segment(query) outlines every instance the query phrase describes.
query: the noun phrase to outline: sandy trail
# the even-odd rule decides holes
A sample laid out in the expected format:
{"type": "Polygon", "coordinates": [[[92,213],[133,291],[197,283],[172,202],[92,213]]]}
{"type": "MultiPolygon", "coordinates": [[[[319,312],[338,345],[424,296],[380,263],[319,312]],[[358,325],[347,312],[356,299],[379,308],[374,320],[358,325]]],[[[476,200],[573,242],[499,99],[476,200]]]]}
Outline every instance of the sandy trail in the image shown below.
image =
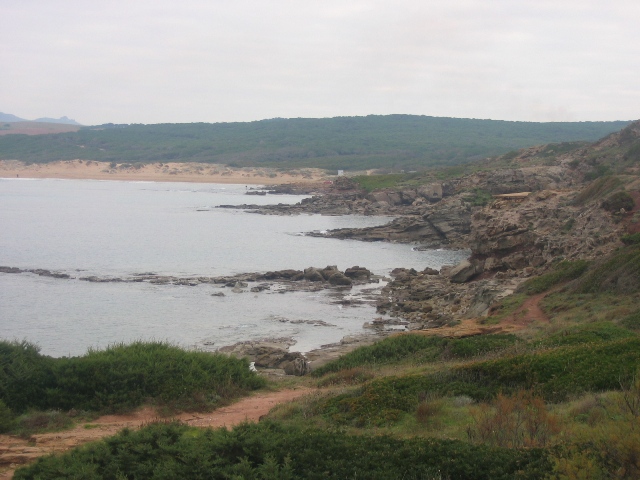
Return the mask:
{"type": "Polygon", "coordinates": [[[294,389],[282,390],[274,392],[263,392],[244,398],[233,404],[208,413],[184,413],[171,417],[160,418],[153,408],[145,407],[129,415],[113,415],[103,416],[91,422],[78,424],[72,429],[59,432],[34,435],[28,440],[0,434],[0,479],[11,479],[17,467],[33,461],[43,455],[62,452],[83,444],[113,435],[125,428],[136,429],[159,420],[165,421],[174,419],[196,427],[232,427],[245,421],[256,422],[278,404],[290,401],[314,391],[312,388],[300,387],[294,389]]]}

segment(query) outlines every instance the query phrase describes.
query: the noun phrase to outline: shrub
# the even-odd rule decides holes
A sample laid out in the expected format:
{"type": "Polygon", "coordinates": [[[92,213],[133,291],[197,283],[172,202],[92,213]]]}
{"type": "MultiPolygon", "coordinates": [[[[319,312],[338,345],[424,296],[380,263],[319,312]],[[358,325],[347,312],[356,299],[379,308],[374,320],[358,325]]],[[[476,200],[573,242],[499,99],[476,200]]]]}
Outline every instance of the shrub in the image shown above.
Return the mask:
{"type": "Polygon", "coordinates": [[[629,377],[640,365],[640,339],[635,336],[631,338],[599,343],[592,343],[563,347],[490,361],[477,363],[457,369],[458,375],[464,373],[467,381],[475,385],[482,385],[487,393],[506,392],[521,388],[529,389],[533,388],[547,400],[556,401],[565,400],[568,396],[593,391],[615,390],[620,388],[620,380],[629,377]]]}
{"type": "Polygon", "coordinates": [[[258,388],[264,384],[263,380],[249,371],[247,362],[226,356],[200,352],[189,352],[165,343],[149,343],[137,342],[130,345],[115,345],[101,351],[90,350],[86,356],[68,359],[60,359],[55,365],[54,370],[57,381],[56,388],[50,393],[52,403],[59,408],[74,408],[86,410],[102,410],[113,411],[137,407],[150,398],[165,404],[178,404],[182,409],[201,408],[225,398],[230,398],[245,390],[258,388]]]}
{"type": "Polygon", "coordinates": [[[435,359],[441,351],[446,340],[439,337],[432,337],[417,335],[400,335],[386,338],[372,345],[361,347],[313,371],[312,375],[317,377],[344,369],[362,366],[374,366],[380,364],[386,364],[403,360],[421,353],[421,358],[435,359]]]}
{"type": "Polygon", "coordinates": [[[416,418],[419,423],[426,424],[433,422],[443,411],[444,407],[443,400],[440,398],[431,398],[427,395],[425,395],[426,398],[419,403],[416,410],[416,418]]]}
{"type": "Polygon", "coordinates": [[[492,334],[490,335],[479,335],[465,338],[448,340],[445,352],[448,358],[456,358],[465,359],[474,357],[491,352],[495,352],[503,350],[520,341],[517,336],[510,334],[492,334]]]}
{"type": "Polygon", "coordinates": [[[242,425],[232,430],[199,430],[179,424],[154,424],[135,432],[125,430],[116,436],[74,450],[63,455],[42,458],[33,465],[17,470],[13,479],[58,478],[63,471],[65,478],[190,478],[213,479],[224,478],[289,479],[328,479],[363,478],[378,480],[400,478],[412,479],[447,478],[484,479],[541,479],[550,473],[552,466],[547,452],[541,449],[518,450],[476,445],[454,440],[412,439],[401,440],[385,436],[353,436],[338,432],[261,422],[242,425]]]}
{"type": "Polygon", "coordinates": [[[385,175],[364,175],[356,176],[352,178],[361,188],[369,192],[376,190],[395,187],[407,177],[403,174],[387,174],[385,175]]]}
{"type": "Polygon", "coordinates": [[[475,188],[470,194],[463,198],[464,201],[469,203],[474,206],[484,206],[488,204],[493,198],[490,192],[479,188],[475,188]]]}
{"type": "Polygon", "coordinates": [[[47,409],[47,391],[55,386],[55,380],[52,370],[54,359],[41,355],[37,346],[26,341],[6,341],[0,340],[0,398],[8,408],[17,413],[25,411],[29,407],[47,409]]]}
{"type": "Polygon", "coordinates": [[[239,394],[243,391],[259,388],[264,385],[264,380],[248,370],[248,361],[201,352],[189,352],[162,342],[136,342],[130,345],[115,345],[101,351],[91,350],[84,356],[56,359],[39,355],[37,347],[25,342],[0,342],[1,375],[0,398],[10,408],[19,413],[31,408],[42,410],[55,409],[69,409],[107,411],[119,411],[133,408],[148,400],[184,409],[203,408],[239,394]]]}
{"type": "Polygon", "coordinates": [[[602,203],[602,208],[610,212],[614,213],[619,211],[624,208],[627,212],[633,209],[635,205],[633,198],[625,191],[619,191],[607,197],[602,203]]]}
{"type": "Polygon", "coordinates": [[[475,425],[469,432],[473,438],[485,443],[502,447],[516,448],[527,447],[544,447],[548,445],[552,437],[561,432],[559,418],[549,412],[543,399],[535,395],[530,391],[520,390],[510,396],[499,394],[491,404],[483,403],[474,409],[473,414],[475,425]]]}
{"type": "Polygon", "coordinates": [[[351,392],[320,400],[316,410],[333,422],[361,427],[392,425],[417,408],[422,392],[439,396],[467,396],[477,401],[489,401],[501,394],[508,394],[522,389],[535,391],[538,396],[550,401],[564,401],[570,396],[590,392],[621,389],[620,381],[630,377],[640,366],[640,338],[635,337],[612,341],[568,346],[492,360],[478,362],[454,368],[444,373],[379,378],[351,392]]]}
{"type": "Polygon", "coordinates": [[[1,399],[0,402],[0,434],[8,431],[12,428],[13,424],[13,415],[11,411],[1,399]]]}
{"type": "Polygon", "coordinates": [[[468,358],[494,351],[499,351],[517,342],[518,338],[514,335],[506,334],[483,335],[459,339],[450,339],[434,336],[428,336],[413,334],[406,334],[386,338],[372,345],[361,347],[313,371],[312,375],[317,377],[344,369],[366,366],[373,367],[377,365],[391,364],[408,360],[418,363],[429,362],[436,360],[441,357],[450,358],[468,358]]]}
{"type": "Polygon", "coordinates": [[[621,237],[621,241],[626,245],[636,245],[640,244],[640,233],[636,233],[632,234],[628,234],[621,237]]]}

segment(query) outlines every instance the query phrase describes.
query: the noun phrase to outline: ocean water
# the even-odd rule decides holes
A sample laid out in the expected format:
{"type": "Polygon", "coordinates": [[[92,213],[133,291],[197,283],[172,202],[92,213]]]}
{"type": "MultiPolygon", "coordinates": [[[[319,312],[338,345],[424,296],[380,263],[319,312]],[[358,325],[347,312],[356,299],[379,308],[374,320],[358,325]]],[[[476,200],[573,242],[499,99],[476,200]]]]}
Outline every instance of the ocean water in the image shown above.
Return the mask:
{"type": "Polygon", "coordinates": [[[223,204],[262,203],[296,203],[305,197],[284,195],[246,196],[244,185],[37,179],[0,179],[0,265],[29,269],[42,268],[67,273],[77,278],[59,279],[28,274],[0,274],[0,339],[25,339],[38,344],[44,353],[52,356],[81,355],[90,347],[102,348],[112,343],[144,339],[167,340],[188,348],[211,350],[240,341],[274,337],[292,337],[296,343],[291,350],[308,351],[351,334],[364,333],[362,324],[375,318],[375,308],[368,304],[350,307],[336,304],[331,291],[280,293],[270,291],[237,293],[208,284],[195,287],[141,283],[91,283],[76,279],[88,275],[125,277],[144,272],[180,276],[214,276],[316,266],[337,265],[341,270],[354,265],[363,266],[382,276],[395,267],[434,268],[461,261],[469,252],[435,251],[414,251],[410,245],[345,241],[304,236],[305,232],[347,227],[363,227],[386,223],[390,218],[355,216],[266,216],[215,207],[223,204]],[[224,298],[210,295],[223,290],[224,298]]]}

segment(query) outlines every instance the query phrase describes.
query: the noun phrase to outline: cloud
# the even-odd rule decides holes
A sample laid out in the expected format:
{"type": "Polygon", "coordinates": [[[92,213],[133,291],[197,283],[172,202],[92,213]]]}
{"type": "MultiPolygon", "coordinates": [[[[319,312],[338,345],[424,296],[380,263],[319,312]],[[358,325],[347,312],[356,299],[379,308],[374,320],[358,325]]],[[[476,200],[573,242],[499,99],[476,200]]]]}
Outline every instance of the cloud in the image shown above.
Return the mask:
{"type": "Polygon", "coordinates": [[[0,5],[0,61],[4,68],[0,81],[0,110],[29,118],[67,115],[87,124],[107,122],[142,122],[234,121],[276,117],[298,117],[400,113],[521,120],[603,120],[636,118],[639,92],[636,79],[640,69],[640,35],[634,21],[640,15],[640,5],[627,0],[597,1],[560,1],[454,0],[447,2],[407,0],[339,2],[335,0],[299,2],[290,0],[184,1],[82,2],[77,0],[24,0],[0,5]]]}

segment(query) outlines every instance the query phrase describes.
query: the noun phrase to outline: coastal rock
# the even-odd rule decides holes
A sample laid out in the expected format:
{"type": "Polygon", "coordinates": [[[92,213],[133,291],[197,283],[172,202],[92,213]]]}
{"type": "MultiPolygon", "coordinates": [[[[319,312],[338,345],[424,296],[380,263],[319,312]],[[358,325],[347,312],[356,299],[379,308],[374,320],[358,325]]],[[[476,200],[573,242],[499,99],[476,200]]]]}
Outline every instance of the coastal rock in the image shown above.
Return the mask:
{"type": "Polygon", "coordinates": [[[473,261],[464,260],[459,264],[451,270],[449,271],[449,275],[451,282],[456,283],[464,283],[468,281],[478,274],[482,273],[483,269],[483,262],[473,261]]]}
{"type": "Polygon", "coordinates": [[[280,340],[272,341],[267,341],[249,342],[242,342],[238,344],[227,347],[223,347],[217,351],[239,358],[248,358],[256,367],[272,369],[282,369],[288,375],[293,375],[302,376],[309,372],[309,364],[303,354],[296,352],[290,352],[283,347],[283,343],[287,343],[280,340]]]}
{"type": "Polygon", "coordinates": [[[354,267],[347,268],[344,273],[345,276],[351,279],[363,281],[369,281],[372,275],[371,271],[363,267],[357,266],[352,266],[354,267]]]}
{"type": "Polygon", "coordinates": [[[352,284],[352,280],[340,272],[334,272],[328,279],[328,280],[331,285],[340,286],[351,286],[352,284]]]}
{"type": "Polygon", "coordinates": [[[310,267],[304,270],[304,279],[313,282],[321,282],[326,281],[324,277],[317,268],[313,267],[310,267]]]}
{"type": "Polygon", "coordinates": [[[284,355],[279,363],[277,368],[282,368],[287,375],[303,376],[310,372],[309,364],[305,358],[301,353],[297,352],[292,352],[284,355]]]}

